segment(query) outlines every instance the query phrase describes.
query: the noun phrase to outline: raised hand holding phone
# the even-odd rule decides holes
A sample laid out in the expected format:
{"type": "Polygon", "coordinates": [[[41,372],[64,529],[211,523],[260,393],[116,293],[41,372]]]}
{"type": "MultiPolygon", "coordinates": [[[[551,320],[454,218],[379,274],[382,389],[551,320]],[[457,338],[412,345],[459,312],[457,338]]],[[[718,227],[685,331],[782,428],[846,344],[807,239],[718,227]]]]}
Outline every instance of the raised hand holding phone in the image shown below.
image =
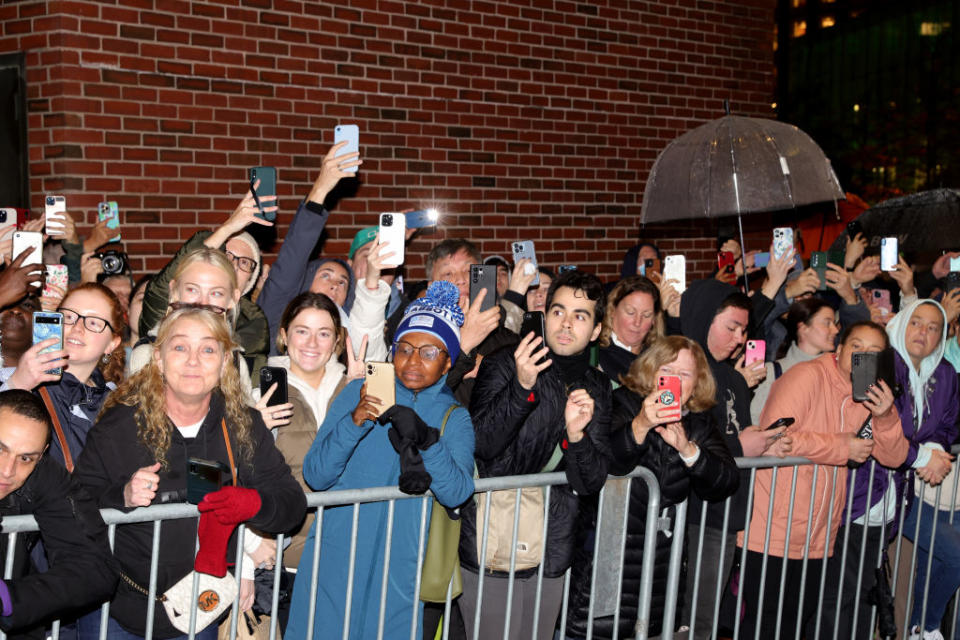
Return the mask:
{"type": "Polygon", "coordinates": [[[350,124],[343,124],[335,127],[335,145],[342,145],[337,155],[340,160],[339,167],[343,172],[355,175],[358,169],[359,163],[351,162],[349,157],[342,157],[357,153],[356,158],[359,158],[359,129],[358,125],[350,124]]]}
{"type": "Polygon", "coordinates": [[[345,152],[344,148],[348,145],[347,141],[343,140],[336,143],[332,146],[325,156],[319,173],[306,200],[322,206],[326,197],[342,178],[355,176],[357,168],[363,164],[358,152],[345,152]]]}

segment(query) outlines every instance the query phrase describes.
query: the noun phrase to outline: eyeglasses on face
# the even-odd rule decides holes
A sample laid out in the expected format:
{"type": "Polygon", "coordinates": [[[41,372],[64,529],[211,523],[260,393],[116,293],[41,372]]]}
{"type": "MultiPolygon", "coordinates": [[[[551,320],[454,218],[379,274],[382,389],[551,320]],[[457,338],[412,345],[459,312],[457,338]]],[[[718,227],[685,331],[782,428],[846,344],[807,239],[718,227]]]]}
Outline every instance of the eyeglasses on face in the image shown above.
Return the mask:
{"type": "Polygon", "coordinates": [[[257,264],[255,260],[247,257],[237,256],[228,250],[225,251],[228,258],[242,271],[246,273],[252,273],[255,271],[257,264]]]}
{"type": "Polygon", "coordinates": [[[87,316],[81,315],[72,310],[60,307],[59,311],[62,315],[64,324],[70,326],[75,325],[79,320],[83,320],[85,329],[94,333],[102,333],[108,326],[113,332],[114,329],[108,320],[95,316],[87,316]]]}
{"type": "Polygon", "coordinates": [[[425,361],[435,361],[443,354],[448,352],[436,346],[428,344],[417,347],[405,341],[401,340],[396,343],[395,349],[395,353],[406,358],[410,357],[415,351],[419,352],[420,358],[425,361]]]}

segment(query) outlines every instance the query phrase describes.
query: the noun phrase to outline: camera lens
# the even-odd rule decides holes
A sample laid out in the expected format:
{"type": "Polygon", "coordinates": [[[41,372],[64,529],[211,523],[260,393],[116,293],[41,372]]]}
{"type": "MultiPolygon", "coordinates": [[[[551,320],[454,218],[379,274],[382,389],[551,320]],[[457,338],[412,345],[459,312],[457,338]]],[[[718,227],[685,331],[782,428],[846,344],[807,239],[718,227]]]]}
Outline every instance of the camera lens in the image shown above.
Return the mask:
{"type": "Polygon", "coordinates": [[[261,371],[261,376],[264,380],[268,381],[272,380],[272,373],[269,369],[265,369],[261,371]]]}
{"type": "Polygon", "coordinates": [[[392,226],[392,224],[393,220],[392,215],[385,215],[382,217],[381,224],[384,226],[392,226]]]}
{"type": "Polygon", "coordinates": [[[113,274],[122,273],[124,266],[124,261],[116,252],[105,252],[102,257],[101,260],[104,273],[109,274],[113,274]]]}
{"type": "Polygon", "coordinates": [[[370,365],[368,365],[367,369],[367,373],[370,375],[374,374],[373,373],[373,367],[370,365]]]}
{"type": "Polygon", "coordinates": [[[7,220],[7,211],[5,210],[0,209],[0,223],[5,223],[7,220]]]}

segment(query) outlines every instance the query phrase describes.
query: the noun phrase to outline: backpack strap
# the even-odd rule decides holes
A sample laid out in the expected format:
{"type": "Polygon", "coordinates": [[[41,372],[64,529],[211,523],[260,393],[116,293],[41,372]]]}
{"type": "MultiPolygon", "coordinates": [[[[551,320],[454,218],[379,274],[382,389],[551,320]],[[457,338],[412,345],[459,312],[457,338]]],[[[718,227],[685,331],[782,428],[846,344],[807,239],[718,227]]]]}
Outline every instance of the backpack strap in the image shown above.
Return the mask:
{"type": "Polygon", "coordinates": [[[782,375],[783,371],[782,366],[780,362],[776,360],[772,362],[774,371],[774,379],[778,379],[782,375]]]}
{"type": "Polygon", "coordinates": [[[231,473],[233,482],[233,486],[238,486],[238,477],[231,445],[224,417],[221,421],[222,432],[229,460],[231,473]]]}
{"type": "Polygon", "coordinates": [[[66,438],[48,391],[46,387],[41,386],[38,391],[44,403],[53,425],[55,434],[63,452],[66,470],[70,473],[74,471],[74,465],[71,452],[67,443],[66,438]]]}

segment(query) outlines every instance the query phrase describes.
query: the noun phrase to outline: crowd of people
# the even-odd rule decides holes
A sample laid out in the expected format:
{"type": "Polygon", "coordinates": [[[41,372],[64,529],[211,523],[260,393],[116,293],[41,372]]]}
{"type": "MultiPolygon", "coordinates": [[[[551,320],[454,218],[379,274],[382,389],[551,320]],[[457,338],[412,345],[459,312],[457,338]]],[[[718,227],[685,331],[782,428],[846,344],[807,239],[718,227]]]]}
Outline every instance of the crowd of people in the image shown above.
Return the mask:
{"type": "MultiPolygon", "coordinates": [[[[916,597],[908,614],[911,638],[939,638],[948,600],[960,585],[960,529],[949,519],[955,496],[929,494],[955,472],[950,449],[957,438],[960,290],[946,285],[951,252],[921,272],[905,258],[885,272],[861,233],[847,238],[842,264],[806,269],[796,251],[771,248],[767,266],[729,237],[717,243],[735,262],[684,288],[661,272],[659,247],[643,242],[625,255],[622,278],[604,284],[586,263],[560,269],[481,254],[468,238],[445,238],[431,246],[424,283],[402,282],[393,247],[371,227],[358,230],[346,256],[314,254],[330,214],[323,204],[331,190],[363,163],[337,146],[329,151],[313,186],[298,208],[275,261],[268,267],[248,226],[273,224],[257,214],[276,209],[272,197],[248,192],[220,227],[193,235],[159,272],[135,279],[129,270],[106,274],[97,250],[114,234],[101,222],[82,236],[68,211],[63,236],[45,237],[43,262],[68,265],[69,287],[40,286],[44,270],[0,238],[5,265],[0,274],[0,508],[4,514],[32,513],[40,525],[39,535],[19,536],[12,578],[0,581],[0,628],[16,637],[42,637],[53,619],[61,619],[61,637],[100,638],[103,602],[110,602],[107,638],[187,637],[155,594],[166,594],[192,572],[216,577],[236,573],[241,611],[254,611],[258,572],[292,572],[288,601],[273,613],[288,638],[373,637],[433,637],[442,623],[453,637],[568,638],[631,636],[636,622],[649,497],[645,483],[633,481],[619,506],[598,497],[608,478],[646,466],[658,480],[662,521],[671,522],[680,503],[688,504],[680,626],[694,623],[689,637],[709,638],[725,625],[747,637],[801,628],[806,637],[870,638],[876,569],[899,528],[917,544],[919,592],[930,578],[929,598],[916,597]],[[193,466],[217,466],[220,481],[197,500],[201,517],[118,525],[111,549],[98,508],[130,509],[193,500],[193,466]],[[415,591],[427,574],[424,547],[437,529],[456,522],[459,544],[443,575],[453,606],[415,591]],[[327,507],[320,516],[307,512],[305,492],[385,487],[434,498],[433,511],[417,499],[327,507]],[[474,479],[563,471],[566,484],[475,494],[474,479]],[[890,354],[894,367],[856,399],[852,375],[862,353],[890,354]],[[790,473],[740,470],[734,458],[802,456],[813,462],[790,473]],[[61,313],[64,337],[32,342],[32,316],[40,311],[61,313]],[[497,269],[496,290],[471,291],[471,264],[497,269]],[[618,572],[596,571],[595,563],[621,557],[618,572]],[[393,372],[386,385],[373,372],[389,361],[393,372]],[[738,592],[744,608],[734,613],[727,602],[738,592]],[[625,544],[609,533],[625,522],[625,544]],[[150,566],[157,534],[160,561],[150,566]],[[758,358],[748,340],[766,345],[758,358]]],[[[656,533],[649,635],[659,635],[672,545],[669,525],[656,533]]],[[[195,637],[217,638],[217,624],[208,624],[195,637]]]]}

